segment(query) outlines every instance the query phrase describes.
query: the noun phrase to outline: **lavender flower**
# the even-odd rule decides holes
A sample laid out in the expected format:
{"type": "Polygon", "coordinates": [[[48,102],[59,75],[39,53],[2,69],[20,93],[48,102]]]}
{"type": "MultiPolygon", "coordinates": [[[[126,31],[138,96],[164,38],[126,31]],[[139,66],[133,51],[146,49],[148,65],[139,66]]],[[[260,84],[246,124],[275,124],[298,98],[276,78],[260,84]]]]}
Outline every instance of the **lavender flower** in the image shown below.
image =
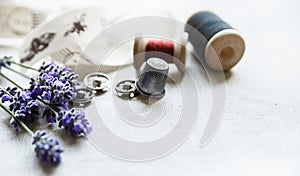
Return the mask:
{"type": "Polygon", "coordinates": [[[3,58],[1,58],[0,61],[0,72],[1,70],[1,69],[3,66],[6,67],[10,66],[12,64],[8,61],[11,60],[12,57],[3,56],[5,57],[3,58]]]}
{"type": "Polygon", "coordinates": [[[59,144],[59,141],[55,139],[53,139],[46,137],[46,132],[44,131],[36,131],[34,135],[33,136],[33,140],[32,144],[34,148],[36,155],[41,162],[48,164],[57,164],[61,162],[61,154],[63,151],[59,144]]]}
{"type": "Polygon", "coordinates": [[[18,91],[18,88],[16,87],[7,87],[6,90],[7,93],[8,91],[11,95],[15,95],[18,91]]]}
{"type": "Polygon", "coordinates": [[[49,63],[51,64],[47,64],[43,63],[39,70],[42,73],[46,73],[51,76],[54,77],[58,78],[62,83],[66,83],[67,82],[69,83],[71,87],[78,85],[78,80],[77,82],[78,75],[71,71],[71,69],[65,66],[60,66],[56,64],[53,62],[49,63]]]}
{"type": "MultiPolygon", "coordinates": [[[[26,123],[31,123],[36,120],[36,119],[42,115],[47,121],[49,123],[56,123],[58,114],[55,112],[47,105],[42,106],[42,105],[37,99],[36,101],[37,95],[36,97],[34,90],[33,92],[29,92],[28,90],[23,91],[18,91],[16,87],[12,88],[8,87],[5,91],[1,89],[0,88],[0,92],[1,102],[3,103],[9,101],[10,103],[10,110],[11,110],[19,115],[15,117],[18,118],[22,121],[26,123]],[[27,114],[26,110],[27,108],[28,112],[27,114]],[[8,92],[9,94],[5,93],[8,92]]],[[[12,119],[10,124],[15,128],[18,133],[18,128],[18,124],[12,119]]]]}
{"type": "Polygon", "coordinates": [[[40,73],[36,79],[31,79],[30,86],[29,90],[31,91],[34,97],[39,97],[43,100],[47,101],[50,104],[63,109],[67,110],[69,103],[73,100],[77,93],[74,93],[75,87],[78,84],[77,77],[68,67],[62,67],[58,65],[53,62],[49,64],[44,64],[39,68],[40,73]]]}
{"type": "Polygon", "coordinates": [[[73,108],[68,111],[63,111],[60,113],[61,117],[59,120],[59,127],[64,127],[68,134],[74,137],[78,137],[85,136],[90,133],[92,129],[88,121],[85,117],[85,115],[83,111],[80,112],[78,111],[74,108],[73,108]]]}
{"type": "Polygon", "coordinates": [[[43,111],[43,116],[45,117],[47,122],[50,123],[56,123],[58,116],[57,118],[57,113],[52,110],[49,106],[45,106],[44,113],[43,111]]]}
{"type": "Polygon", "coordinates": [[[10,122],[10,126],[11,124],[17,133],[19,132],[19,125],[15,120],[14,118],[11,118],[10,122]]]}
{"type": "Polygon", "coordinates": [[[8,102],[6,101],[12,102],[13,100],[12,96],[15,95],[17,89],[16,87],[14,88],[7,87],[6,90],[0,89],[0,95],[2,104],[3,103],[8,102]],[[8,92],[9,94],[6,93],[8,92]]]}
{"type": "MultiPolygon", "coordinates": [[[[8,88],[8,93],[9,91],[11,95],[7,94],[2,91],[0,94],[2,93],[2,102],[9,101],[11,101],[9,106],[10,112],[11,110],[14,115],[14,117],[25,123],[31,123],[35,121],[40,115],[40,109],[39,102],[36,100],[32,99],[30,92],[26,91],[16,91],[14,87],[13,89],[8,88]],[[10,96],[13,95],[13,98],[10,96]]],[[[14,127],[17,132],[19,131],[17,126],[19,125],[13,120],[11,120],[10,124],[14,127]]]]}
{"type": "Polygon", "coordinates": [[[6,94],[4,94],[1,92],[0,94],[1,98],[1,102],[4,103],[8,101],[12,102],[13,98],[10,96],[6,94]]]}

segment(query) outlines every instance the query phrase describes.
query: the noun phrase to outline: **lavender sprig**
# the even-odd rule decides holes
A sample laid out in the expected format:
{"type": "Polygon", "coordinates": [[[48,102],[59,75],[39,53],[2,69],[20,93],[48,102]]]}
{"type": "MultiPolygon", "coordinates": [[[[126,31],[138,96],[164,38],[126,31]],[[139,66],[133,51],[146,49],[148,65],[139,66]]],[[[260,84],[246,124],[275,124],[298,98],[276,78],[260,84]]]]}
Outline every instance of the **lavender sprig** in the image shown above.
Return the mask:
{"type": "Polygon", "coordinates": [[[63,151],[59,144],[59,141],[55,139],[53,139],[46,137],[46,132],[44,131],[36,131],[34,135],[33,136],[33,140],[32,144],[34,148],[36,155],[41,162],[48,164],[59,164],[61,161],[61,154],[63,151]]]}
{"type": "Polygon", "coordinates": [[[68,134],[74,137],[78,137],[85,136],[90,133],[92,129],[87,119],[86,119],[83,111],[80,112],[78,111],[74,108],[73,108],[68,111],[62,111],[61,113],[61,117],[59,120],[59,127],[64,127],[64,128],[68,134]]]}
{"type": "Polygon", "coordinates": [[[40,103],[36,100],[31,97],[31,93],[30,92],[25,90],[26,91],[19,91],[15,94],[13,98],[13,102],[9,105],[10,110],[13,112],[15,117],[26,123],[31,123],[33,122],[40,117],[41,110],[40,107],[40,103]]]}
{"type": "Polygon", "coordinates": [[[75,91],[75,87],[78,83],[77,78],[78,76],[74,73],[67,67],[62,67],[58,65],[53,62],[49,64],[43,63],[39,70],[40,72],[37,78],[30,80],[30,86],[29,90],[35,95],[33,96],[41,97],[41,99],[46,101],[50,104],[63,109],[67,110],[69,103],[73,100],[76,95],[75,91]]]}
{"type": "MultiPolygon", "coordinates": [[[[80,112],[73,108],[69,111],[69,104],[73,99],[77,95],[74,93],[75,87],[78,83],[76,74],[72,72],[70,68],[66,67],[62,67],[58,65],[53,62],[49,64],[43,63],[39,70],[40,72],[37,78],[31,78],[30,84],[30,88],[22,92],[28,93],[33,100],[41,102],[45,105],[42,114],[46,119],[48,123],[56,123],[57,119],[59,122],[59,127],[63,127],[68,134],[74,137],[78,137],[85,136],[90,133],[92,129],[90,125],[83,112],[80,112]]],[[[23,88],[19,85],[4,75],[1,75],[19,88],[23,90],[23,88]]],[[[17,122],[16,124],[12,119],[11,123],[15,128],[18,132],[17,122]]],[[[2,101],[10,101],[9,97],[5,97],[2,101]]],[[[11,108],[14,108],[15,104],[11,102],[11,108]]],[[[13,93],[18,95],[15,90],[13,93]]],[[[15,105],[19,105],[18,103],[15,105]]],[[[21,119],[22,121],[25,119],[21,119]]],[[[24,75],[20,74],[22,76],[24,75]]],[[[25,98],[26,101],[26,95],[25,98]]]]}
{"type": "Polygon", "coordinates": [[[17,89],[15,88],[7,88],[6,90],[0,87],[1,88],[0,92],[1,98],[1,102],[4,103],[9,101],[9,109],[12,113],[14,117],[11,119],[10,123],[15,129],[17,133],[19,130],[18,124],[16,123],[15,118],[25,123],[33,123],[40,115],[40,106],[38,101],[33,99],[30,95],[30,92],[26,91],[15,90],[17,89]]]}
{"type": "Polygon", "coordinates": [[[61,156],[61,152],[62,154],[63,150],[60,146],[58,140],[49,138],[50,137],[46,137],[46,132],[42,131],[37,131],[34,133],[21,121],[19,119],[15,118],[12,112],[6,107],[1,103],[0,102],[0,107],[5,110],[8,114],[12,116],[12,117],[15,121],[13,122],[18,124],[18,126],[22,126],[32,137],[33,142],[32,143],[36,155],[41,162],[47,164],[52,164],[56,165],[60,163],[62,159],[61,156]]]}

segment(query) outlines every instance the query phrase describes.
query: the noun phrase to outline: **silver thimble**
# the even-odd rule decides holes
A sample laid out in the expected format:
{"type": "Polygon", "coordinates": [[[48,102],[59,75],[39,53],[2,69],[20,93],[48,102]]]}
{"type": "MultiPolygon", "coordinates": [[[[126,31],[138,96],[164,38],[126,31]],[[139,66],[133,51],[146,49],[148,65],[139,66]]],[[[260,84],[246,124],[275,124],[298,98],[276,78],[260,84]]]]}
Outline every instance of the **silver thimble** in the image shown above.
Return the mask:
{"type": "Polygon", "coordinates": [[[168,76],[169,68],[169,66],[167,62],[161,59],[157,58],[151,58],[147,60],[146,64],[142,73],[136,82],[136,87],[139,92],[143,95],[148,96],[155,97],[159,98],[164,96],[165,94],[165,87],[168,76]]]}

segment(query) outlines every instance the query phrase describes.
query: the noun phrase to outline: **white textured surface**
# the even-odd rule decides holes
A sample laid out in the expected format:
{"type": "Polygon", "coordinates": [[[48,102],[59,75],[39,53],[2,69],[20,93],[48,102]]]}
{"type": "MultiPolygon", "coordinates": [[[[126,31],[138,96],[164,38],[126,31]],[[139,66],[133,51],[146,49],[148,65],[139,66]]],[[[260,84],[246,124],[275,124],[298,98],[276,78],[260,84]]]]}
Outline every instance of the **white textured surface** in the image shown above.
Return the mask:
{"type": "MultiPolygon", "coordinates": [[[[299,175],[300,141],[300,97],[299,93],[300,87],[299,79],[300,71],[299,66],[300,24],[298,18],[300,14],[298,10],[299,2],[294,0],[240,1],[236,0],[220,1],[204,1],[188,0],[183,2],[165,1],[150,1],[146,4],[153,3],[168,8],[181,20],[185,21],[187,17],[199,9],[208,9],[217,13],[240,31],[245,38],[247,46],[244,58],[232,71],[226,82],[226,103],[224,117],[219,130],[211,142],[203,148],[198,148],[199,138],[207,119],[199,118],[197,126],[186,143],[170,155],[155,161],[140,163],[133,163],[116,160],[107,156],[96,149],[85,139],[81,139],[75,142],[56,132],[54,136],[62,136],[65,140],[63,144],[65,151],[63,158],[63,163],[58,167],[53,169],[45,168],[39,165],[30,146],[31,139],[28,135],[22,134],[16,136],[8,123],[7,117],[1,110],[0,117],[0,175],[42,175],[46,174],[61,175],[103,175],[107,176],[116,175],[132,176],[149,175],[186,175],[193,176],[250,175],[295,176],[299,175]]],[[[196,78],[202,80],[204,74],[199,64],[188,57],[188,65],[196,78]]],[[[127,1],[122,5],[115,6],[119,11],[123,8],[141,5],[142,1],[127,1]]],[[[208,83],[203,80],[198,86],[204,93],[209,91],[208,83]]],[[[0,55],[14,53],[14,50],[1,47],[0,55]]],[[[204,116],[209,112],[209,105],[199,113],[204,116]]],[[[209,99],[209,95],[203,95],[203,99],[209,99]]],[[[108,5],[118,4],[115,0],[108,5]]],[[[124,132],[124,136],[129,135],[129,132],[124,132]]],[[[107,2],[101,3],[104,7],[107,2]]]]}

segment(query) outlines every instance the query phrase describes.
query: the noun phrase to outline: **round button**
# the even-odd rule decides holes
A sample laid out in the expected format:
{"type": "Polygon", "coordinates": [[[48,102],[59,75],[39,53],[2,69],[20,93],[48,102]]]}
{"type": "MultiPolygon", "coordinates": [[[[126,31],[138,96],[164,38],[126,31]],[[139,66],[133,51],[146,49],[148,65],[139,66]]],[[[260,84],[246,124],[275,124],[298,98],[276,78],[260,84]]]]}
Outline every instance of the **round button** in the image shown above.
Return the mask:
{"type": "Polygon", "coordinates": [[[8,19],[8,25],[15,34],[20,35],[24,35],[31,31],[33,28],[33,15],[31,11],[29,9],[25,8],[14,8],[10,13],[8,19]]]}

